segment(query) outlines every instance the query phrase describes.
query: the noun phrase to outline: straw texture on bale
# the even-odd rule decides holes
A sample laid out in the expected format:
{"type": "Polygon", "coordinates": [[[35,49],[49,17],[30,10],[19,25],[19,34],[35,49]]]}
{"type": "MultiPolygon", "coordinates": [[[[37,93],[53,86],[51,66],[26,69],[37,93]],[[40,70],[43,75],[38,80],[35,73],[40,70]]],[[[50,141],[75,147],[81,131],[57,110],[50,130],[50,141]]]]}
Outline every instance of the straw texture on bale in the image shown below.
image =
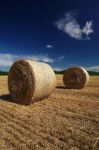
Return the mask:
{"type": "Polygon", "coordinates": [[[13,101],[19,103],[27,105],[28,104],[32,103],[36,101],[38,101],[49,96],[54,89],[56,85],[56,77],[54,72],[51,67],[47,64],[34,61],[26,60],[19,60],[15,62],[10,69],[8,77],[8,88],[11,95],[13,101]]]}
{"type": "Polygon", "coordinates": [[[66,88],[71,89],[80,89],[84,88],[87,84],[89,80],[89,74],[88,73],[84,68],[80,67],[72,67],[70,68],[66,70],[65,70],[63,78],[63,81],[66,87],[66,88]]]}

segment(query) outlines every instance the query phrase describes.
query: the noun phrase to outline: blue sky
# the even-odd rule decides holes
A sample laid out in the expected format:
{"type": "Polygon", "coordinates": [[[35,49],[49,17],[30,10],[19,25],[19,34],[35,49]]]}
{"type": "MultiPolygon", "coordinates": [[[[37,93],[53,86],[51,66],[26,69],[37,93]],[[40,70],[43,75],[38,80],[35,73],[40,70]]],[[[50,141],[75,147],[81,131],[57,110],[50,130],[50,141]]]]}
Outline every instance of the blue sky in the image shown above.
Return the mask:
{"type": "Polygon", "coordinates": [[[55,69],[58,70],[64,69],[71,66],[82,66],[86,68],[91,70],[95,70],[99,71],[99,58],[98,60],[99,52],[99,21],[98,17],[99,11],[99,7],[98,9],[99,4],[98,0],[57,0],[19,0],[13,0],[15,1],[9,0],[0,1],[0,70],[8,70],[14,61],[18,59],[30,59],[48,63],[55,69]]]}

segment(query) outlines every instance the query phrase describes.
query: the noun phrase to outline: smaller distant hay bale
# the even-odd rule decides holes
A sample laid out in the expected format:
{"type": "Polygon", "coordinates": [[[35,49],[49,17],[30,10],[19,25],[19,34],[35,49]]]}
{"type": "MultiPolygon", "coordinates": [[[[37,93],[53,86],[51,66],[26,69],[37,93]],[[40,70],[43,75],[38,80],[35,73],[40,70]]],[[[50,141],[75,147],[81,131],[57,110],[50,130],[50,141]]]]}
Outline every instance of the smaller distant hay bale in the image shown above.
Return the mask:
{"type": "Polygon", "coordinates": [[[85,87],[89,81],[90,78],[88,73],[84,68],[80,67],[72,67],[70,68],[66,70],[65,70],[63,78],[63,81],[67,89],[81,89],[85,87]]]}
{"type": "Polygon", "coordinates": [[[52,68],[47,64],[39,62],[27,60],[19,60],[15,62],[14,63],[11,67],[8,76],[8,88],[13,101],[22,104],[27,105],[34,102],[38,101],[49,96],[53,91],[56,85],[56,77],[54,72],[52,68]]]}

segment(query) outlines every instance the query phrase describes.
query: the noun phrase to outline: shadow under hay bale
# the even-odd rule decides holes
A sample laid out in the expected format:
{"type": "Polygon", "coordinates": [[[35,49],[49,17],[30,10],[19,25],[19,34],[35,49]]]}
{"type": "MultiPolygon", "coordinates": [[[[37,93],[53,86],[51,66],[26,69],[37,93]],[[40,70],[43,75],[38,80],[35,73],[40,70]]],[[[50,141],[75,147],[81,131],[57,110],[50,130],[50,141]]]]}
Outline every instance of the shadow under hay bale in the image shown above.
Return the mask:
{"type": "Polygon", "coordinates": [[[63,78],[63,81],[67,89],[81,89],[85,87],[89,81],[89,74],[88,73],[84,68],[80,67],[71,67],[73,68],[68,68],[70,69],[65,70],[63,78]]]}
{"type": "Polygon", "coordinates": [[[64,86],[56,86],[56,88],[61,89],[66,89],[66,87],[64,86]]]}
{"type": "Polygon", "coordinates": [[[5,95],[0,95],[0,99],[8,102],[13,102],[12,98],[11,98],[10,94],[3,94],[5,95]]]}
{"type": "Polygon", "coordinates": [[[14,63],[10,69],[8,76],[8,88],[12,98],[14,102],[16,102],[22,104],[27,105],[34,102],[38,101],[47,97],[52,93],[55,88],[56,84],[56,77],[54,72],[52,68],[47,64],[34,61],[26,60],[19,60],[14,63]]]}

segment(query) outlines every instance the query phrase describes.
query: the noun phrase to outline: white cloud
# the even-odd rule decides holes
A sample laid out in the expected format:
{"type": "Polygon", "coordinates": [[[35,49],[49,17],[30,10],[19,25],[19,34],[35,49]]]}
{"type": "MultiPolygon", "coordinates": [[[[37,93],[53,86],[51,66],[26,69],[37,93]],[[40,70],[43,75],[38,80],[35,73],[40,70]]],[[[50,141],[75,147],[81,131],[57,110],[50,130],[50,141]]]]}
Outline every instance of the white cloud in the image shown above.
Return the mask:
{"type": "Polygon", "coordinates": [[[63,69],[61,68],[57,68],[57,67],[53,69],[56,71],[63,71],[63,69]]]}
{"type": "Polygon", "coordinates": [[[93,33],[93,26],[92,21],[87,22],[89,21],[87,21],[82,31],[82,32],[87,35],[87,37],[86,35],[87,39],[91,39],[90,38],[88,35],[92,33],[93,33]]]}
{"type": "Polygon", "coordinates": [[[53,46],[49,44],[45,46],[47,47],[45,48],[49,48],[49,49],[53,48],[53,46]]]}
{"type": "Polygon", "coordinates": [[[86,39],[87,40],[91,38],[89,36],[92,32],[93,34],[93,25],[91,20],[86,22],[83,28],[82,29],[76,19],[76,15],[70,12],[69,12],[65,14],[64,18],[58,20],[54,23],[57,28],[62,31],[66,33],[71,37],[78,40],[82,40],[86,39]]]}
{"type": "Polygon", "coordinates": [[[43,57],[42,60],[43,62],[48,63],[46,62],[53,63],[54,61],[54,60],[48,57],[43,57]]]}
{"type": "Polygon", "coordinates": [[[71,67],[79,66],[77,64],[69,64],[70,68],[71,67]]]}
{"type": "Polygon", "coordinates": [[[14,57],[10,54],[0,54],[0,68],[2,66],[3,67],[7,67],[11,65],[12,65],[13,62],[15,58],[16,57],[12,58],[14,57]]]}
{"type": "Polygon", "coordinates": [[[13,63],[15,61],[19,59],[28,59],[38,61],[49,63],[53,63],[54,61],[55,60],[51,58],[47,55],[21,55],[7,54],[0,54],[0,67],[10,67],[13,63]]]}
{"type": "Polygon", "coordinates": [[[93,66],[91,67],[87,67],[87,70],[99,72],[99,66],[93,66]]]}
{"type": "Polygon", "coordinates": [[[64,59],[64,56],[61,56],[56,58],[52,58],[50,57],[46,54],[42,55],[44,54],[34,55],[21,55],[9,54],[5,53],[7,54],[0,53],[0,70],[3,70],[1,69],[6,70],[7,69],[8,70],[13,63],[14,61],[22,59],[35,60],[36,61],[48,63],[53,63],[58,61],[59,64],[59,60],[60,61],[64,59]]]}
{"type": "Polygon", "coordinates": [[[61,56],[57,59],[60,60],[62,60],[66,57],[62,56],[61,56]]]}

